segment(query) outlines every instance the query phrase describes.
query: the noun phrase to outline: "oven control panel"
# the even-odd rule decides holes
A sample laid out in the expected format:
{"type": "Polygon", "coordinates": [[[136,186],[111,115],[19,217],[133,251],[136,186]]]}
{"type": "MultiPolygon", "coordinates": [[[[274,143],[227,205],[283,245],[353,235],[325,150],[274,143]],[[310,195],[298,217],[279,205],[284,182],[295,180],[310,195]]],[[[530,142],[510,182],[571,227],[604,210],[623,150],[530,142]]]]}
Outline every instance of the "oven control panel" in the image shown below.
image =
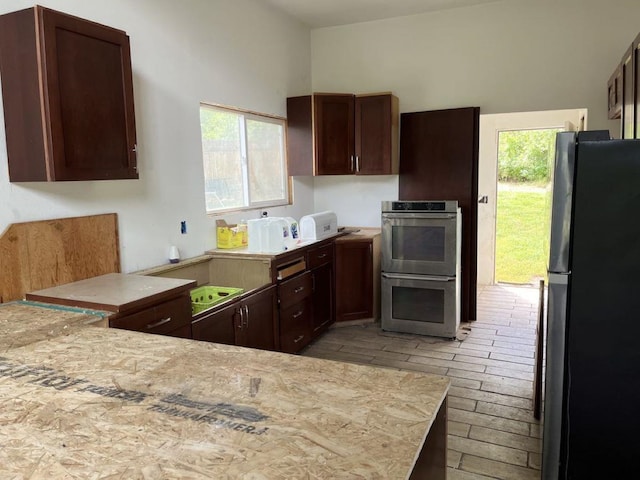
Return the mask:
{"type": "Polygon", "coordinates": [[[382,212],[429,212],[454,213],[457,211],[458,203],[457,201],[384,201],[382,204],[382,212]]]}

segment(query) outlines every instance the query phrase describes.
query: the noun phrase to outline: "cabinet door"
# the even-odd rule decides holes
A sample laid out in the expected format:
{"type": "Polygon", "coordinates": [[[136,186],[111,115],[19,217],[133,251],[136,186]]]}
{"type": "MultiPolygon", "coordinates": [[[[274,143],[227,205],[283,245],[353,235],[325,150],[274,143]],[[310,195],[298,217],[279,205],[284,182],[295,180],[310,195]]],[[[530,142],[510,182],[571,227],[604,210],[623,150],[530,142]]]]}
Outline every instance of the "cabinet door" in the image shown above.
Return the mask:
{"type": "Polygon", "coordinates": [[[373,272],[372,241],[350,241],[346,242],[336,243],[336,321],[346,321],[373,317],[373,272]]]}
{"type": "Polygon", "coordinates": [[[235,344],[235,332],[236,318],[239,318],[241,303],[235,303],[214,312],[192,323],[192,331],[193,339],[203,341],[233,345],[235,344]]]}
{"type": "Polygon", "coordinates": [[[268,350],[276,350],[276,345],[277,331],[275,319],[277,314],[277,291],[275,285],[248,297],[242,301],[240,319],[236,318],[236,323],[235,336],[237,345],[268,350]]]}
{"type": "Polygon", "coordinates": [[[333,264],[326,264],[311,270],[313,285],[313,297],[312,295],[313,305],[312,324],[313,330],[312,334],[315,338],[334,321],[334,292],[333,269],[333,264]]]}
{"type": "Polygon", "coordinates": [[[633,108],[634,134],[633,138],[640,139],[640,35],[634,40],[633,47],[633,101],[633,108]]]}
{"type": "Polygon", "coordinates": [[[320,175],[341,174],[351,174],[355,169],[354,136],[354,96],[349,94],[334,94],[328,95],[321,94],[314,95],[315,147],[316,160],[317,164],[316,174],[320,175]]]}
{"type": "Polygon", "coordinates": [[[138,178],[136,167],[134,110],[129,38],[124,32],[46,9],[37,9],[41,19],[41,34],[44,39],[44,69],[50,118],[49,124],[55,180],[82,180],[95,179],[138,178]]]}
{"type": "Polygon", "coordinates": [[[622,61],[622,88],[623,92],[622,103],[622,139],[628,139],[634,138],[635,128],[635,110],[634,87],[635,82],[634,75],[634,50],[633,45],[625,52],[622,61]]]}
{"type": "Polygon", "coordinates": [[[372,175],[393,174],[398,173],[398,132],[399,118],[397,97],[390,94],[380,95],[363,96],[355,98],[355,170],[357,174],[368,174],[372,175]]]}
{"type": "MultiPolygon", "coordinates": [[[[622,66],[619,65],[608,80],[607,89],[608,87],[608,119],[617,119],[621,118],[622,104],[622,66]]],[[[637,111],[637,104],[636,109],[637,111]]]]}

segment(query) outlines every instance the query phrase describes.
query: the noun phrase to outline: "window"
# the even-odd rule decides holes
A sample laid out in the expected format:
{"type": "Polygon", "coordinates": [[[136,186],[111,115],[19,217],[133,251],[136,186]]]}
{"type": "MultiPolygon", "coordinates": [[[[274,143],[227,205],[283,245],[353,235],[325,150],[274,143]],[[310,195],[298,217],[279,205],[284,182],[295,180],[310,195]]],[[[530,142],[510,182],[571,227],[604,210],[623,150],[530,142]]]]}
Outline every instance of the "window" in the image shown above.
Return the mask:
{"type": "Polygon", "coordinates": [[[285,123],[284,119],[205,104],[200,105],[200,117],[202,138],[206,207],[208,213],[288,204],[289,200],[289,185],[286,167],[285,146],[285,123]]]}

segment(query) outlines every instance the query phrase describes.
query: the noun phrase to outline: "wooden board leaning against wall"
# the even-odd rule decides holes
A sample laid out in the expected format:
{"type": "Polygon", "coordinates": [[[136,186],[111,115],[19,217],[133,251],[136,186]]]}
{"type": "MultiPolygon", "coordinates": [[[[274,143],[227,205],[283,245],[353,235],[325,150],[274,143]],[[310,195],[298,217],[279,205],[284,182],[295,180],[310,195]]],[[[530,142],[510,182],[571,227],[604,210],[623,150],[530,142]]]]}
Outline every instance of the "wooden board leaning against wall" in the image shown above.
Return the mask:
{"type": "Polygon", "coordinates": [[[11,224],[0,236],[0,303],[24,298],[26,292],[46,288],[110,273],[120,273],[120,260],[117,221],[117,213],[106,214],[28,222],[11,224]]]}

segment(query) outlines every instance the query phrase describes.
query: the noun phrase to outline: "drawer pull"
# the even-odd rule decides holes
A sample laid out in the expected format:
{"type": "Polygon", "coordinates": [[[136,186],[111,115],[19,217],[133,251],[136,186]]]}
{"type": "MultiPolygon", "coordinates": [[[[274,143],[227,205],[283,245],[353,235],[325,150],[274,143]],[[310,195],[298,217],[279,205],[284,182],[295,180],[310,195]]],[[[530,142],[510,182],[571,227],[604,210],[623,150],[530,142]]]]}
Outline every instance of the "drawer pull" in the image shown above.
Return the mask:
{"type": "Polygon", "coordinates": [[[297,293],[295,294],[302,292],[305,288],[304,286],[300,286],[294,289],[294,293],[297,293]]]}
{"type": "Polygon", "coordinates": [[[160,326],[170,322],[171,321],[171,317],[167,317],[159,320],[158,321],[147,325],[146,328],[147,329],[152,329],[160,326]]]}
{"type": "Polygon", "coordinates": [[[327,253],[323,253],[323,254],[318,255],[317,259],[318,257],[318,259],[322,259],[326,257],[327,257],[327,253]]]}
{"type": "Polygon", "coordinates": [[[303,314],[303,310],[301,310],[296,313],[292,315],[293,320],[294,319],[297,319],[299,317],[303,314]]]}
{"type": "Polygon", "coordinates": [[[297,343],[301,341],[304,337],[304,335],[300,335],[300,336],[295,339],[294,338],[294,343],[297,343]]]}

